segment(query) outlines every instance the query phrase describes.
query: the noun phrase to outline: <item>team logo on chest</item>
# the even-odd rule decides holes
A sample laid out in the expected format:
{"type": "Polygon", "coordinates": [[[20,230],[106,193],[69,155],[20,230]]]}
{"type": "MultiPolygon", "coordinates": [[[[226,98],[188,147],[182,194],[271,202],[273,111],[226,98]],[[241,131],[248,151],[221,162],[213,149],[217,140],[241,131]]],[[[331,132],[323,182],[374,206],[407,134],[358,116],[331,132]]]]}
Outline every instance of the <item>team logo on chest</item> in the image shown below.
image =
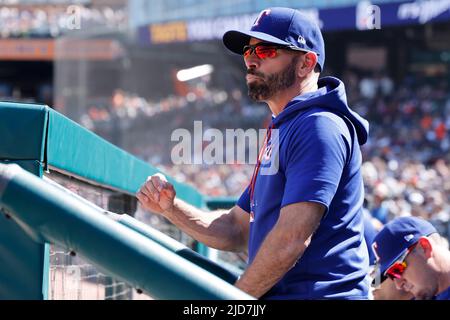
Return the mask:
{"type": "Polygon", "coordinates": [[[265,161],[269,161],[271,158],[272,153],[273,149],[273,146],[272,145],[268,145],[265,150],[263,157],[264,162],[265,161]]]}

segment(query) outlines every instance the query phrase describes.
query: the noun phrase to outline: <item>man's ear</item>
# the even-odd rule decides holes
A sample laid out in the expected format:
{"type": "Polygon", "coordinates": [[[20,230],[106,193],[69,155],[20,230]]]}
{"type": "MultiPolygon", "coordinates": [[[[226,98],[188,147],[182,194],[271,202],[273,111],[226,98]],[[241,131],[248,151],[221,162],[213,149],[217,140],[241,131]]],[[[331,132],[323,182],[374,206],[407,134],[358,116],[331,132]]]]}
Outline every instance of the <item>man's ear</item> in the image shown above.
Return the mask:
{"type": "Polygon", "coordinates": [[[308,52],[304,54],[303,58],[298,65],[298,74],[300,77],[304,77],[312,71],[314,71],[314,69],[317,63],[317,57],[314,53],[310,52],[308,52]]]}
{"type": "Polygon", "coordinates": [[[433,250],[432,242],[431,244],[430,240],[426,237],[421,237],[418,242],[419,245],[425,255],[427,259],[431,257],[431,254],[433,250]]]}

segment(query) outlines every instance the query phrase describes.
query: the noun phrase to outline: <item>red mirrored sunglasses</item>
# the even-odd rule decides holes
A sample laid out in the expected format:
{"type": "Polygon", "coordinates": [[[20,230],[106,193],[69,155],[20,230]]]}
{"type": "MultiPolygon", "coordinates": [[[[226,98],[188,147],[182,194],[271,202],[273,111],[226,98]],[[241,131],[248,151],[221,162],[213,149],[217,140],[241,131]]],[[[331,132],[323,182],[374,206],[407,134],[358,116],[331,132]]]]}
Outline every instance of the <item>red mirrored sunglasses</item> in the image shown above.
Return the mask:
{"type": "Polygon", "coordinates": [[[385,275],[391,279],[392,280],[401,278],[407,267],[406,259],[409,253],[413,251],[417,243],[407,249],[404,254],[400,257],[400,259],[395,262],[386,270],[385,275]]]}
{"type": "Polygon", "coordinates": [[[248,45],[244,46],[243,50],[243,54],[244,58],[248,58],[254,52],[259,59],[273,58],[276,56],[277,50],[282,49],[289,49],[289,47],[280,45],[277,45],[269,43],[257,43],[259,44],[252,45],[248,45]]]}

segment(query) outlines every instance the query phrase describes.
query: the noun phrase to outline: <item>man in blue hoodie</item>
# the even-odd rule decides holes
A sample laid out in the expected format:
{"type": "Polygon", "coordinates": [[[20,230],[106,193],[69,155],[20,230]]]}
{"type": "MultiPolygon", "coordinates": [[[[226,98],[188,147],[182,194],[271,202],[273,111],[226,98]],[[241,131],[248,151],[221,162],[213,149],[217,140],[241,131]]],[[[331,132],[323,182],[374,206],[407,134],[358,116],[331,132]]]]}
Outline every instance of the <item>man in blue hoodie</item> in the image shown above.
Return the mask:
{"type": "Polygon", "coordinates": [[[226,212],[203,212],[175,198],[173,186],[161,175],[149,177],[136,195],[144,208],[162,214],[183,230],[198,240],[214,248],[233,251],[248,250],[248,267],[236,283],[237,287],[255,297],[265,299],[367,299],[369,284],[369,258],[364,236],[362,208],[364,193],[360,168],[362,160],[360,146],[367,141],[368,123],[347,106],[344,84],[338,79],[332,77],[318,78],[324,66],[325,54],[323,38],[317,25],[299,11],[287,8],[271,8],[262,11],[249,31],[228,31],[223,38],[225,46],[233,52],[243,56],[247,71],[247,83],[250,97],[257,101],[265,102],[271,110],[273,117],[251,181],[234,208],[226,212]]]}

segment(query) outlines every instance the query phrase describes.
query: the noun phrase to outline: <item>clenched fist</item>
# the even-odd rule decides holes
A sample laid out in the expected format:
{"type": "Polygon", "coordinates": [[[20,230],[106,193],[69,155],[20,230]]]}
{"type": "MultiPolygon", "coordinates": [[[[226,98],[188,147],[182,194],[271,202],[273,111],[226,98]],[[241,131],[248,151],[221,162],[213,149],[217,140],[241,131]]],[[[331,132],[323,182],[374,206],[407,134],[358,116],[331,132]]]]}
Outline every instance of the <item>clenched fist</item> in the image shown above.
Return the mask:
{"type": "Polygon", "coordinates": [[[172,184],[167,181],[166,177],[163,174],[159,173],[152,176],[149,176],[146,181],[141,187],[136,194],[136,196],[140,203],[142,207],[146,210],[157,213],[162,214],[167,211],[172,210],[176,193],[174,188],[172,184]]]}

